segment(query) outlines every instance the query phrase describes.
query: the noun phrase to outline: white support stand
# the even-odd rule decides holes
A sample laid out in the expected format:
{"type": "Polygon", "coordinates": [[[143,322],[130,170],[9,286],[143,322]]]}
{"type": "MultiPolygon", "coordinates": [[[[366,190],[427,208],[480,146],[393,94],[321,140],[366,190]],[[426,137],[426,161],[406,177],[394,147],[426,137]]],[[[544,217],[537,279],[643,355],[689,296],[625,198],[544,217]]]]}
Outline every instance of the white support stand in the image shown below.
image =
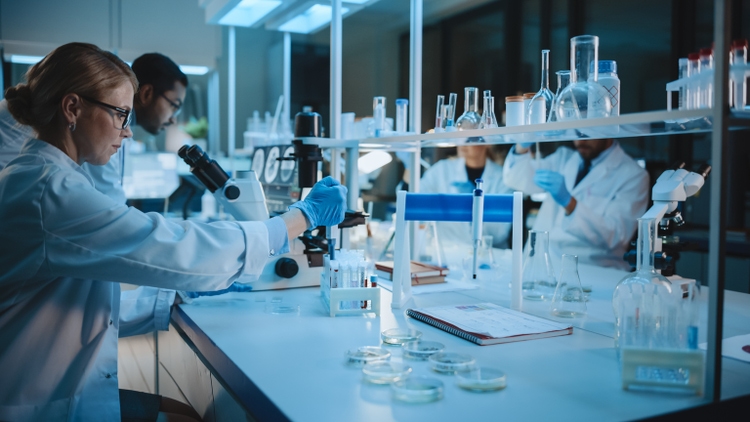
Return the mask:
{"type": "Polygon", "coordinates": [[[407,221],[405,219],[406,199],[407,191],[399,191],[397,194],[397,204],[394,246],[394,264],[392,298],[392,308],[399,309],[403,307],[412,298],[411,288],[410,265],[410,239],[407,221]]]}

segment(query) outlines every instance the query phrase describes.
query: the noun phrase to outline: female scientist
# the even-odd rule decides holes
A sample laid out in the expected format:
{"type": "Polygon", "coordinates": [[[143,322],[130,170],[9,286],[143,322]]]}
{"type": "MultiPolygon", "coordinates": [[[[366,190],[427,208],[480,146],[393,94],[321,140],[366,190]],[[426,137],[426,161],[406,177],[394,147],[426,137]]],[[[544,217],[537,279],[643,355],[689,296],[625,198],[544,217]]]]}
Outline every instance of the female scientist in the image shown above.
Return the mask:
{"type": "Polygon", "coordinates": [[[344,217],[346,188],[329,177],[316,184],[306,199],[293,205],[286,214],[263,222],[221,222],[206,224],[191,221],[173,222],[156,213],[144,213],[117,202],[97,191],[80,164],[104,165],[117,150],[124,138],[132,136],[129,126],[137,80],[128,66],[117,57],[90,44],[70,43],[56,49],[26,73],[26,82],[6,90],[9,111],[19,123],[33,127],[38,138],[26,141],[19,156],[0,172],[0,372],[0,420],[120,420],[117,371],[117,340],[120,321],[119,282],[191,291],[207,291],[227,288],[240,276],[258,277],[268,258],[288,251],[288,241],[310,226],[339,224],[344,217]]]}

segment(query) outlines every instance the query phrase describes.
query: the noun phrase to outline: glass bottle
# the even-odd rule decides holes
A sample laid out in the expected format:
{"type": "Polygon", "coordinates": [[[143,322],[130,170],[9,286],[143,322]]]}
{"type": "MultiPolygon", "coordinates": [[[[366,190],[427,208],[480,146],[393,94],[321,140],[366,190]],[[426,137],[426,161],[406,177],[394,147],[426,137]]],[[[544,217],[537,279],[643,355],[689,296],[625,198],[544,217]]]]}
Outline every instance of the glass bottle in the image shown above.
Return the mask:
{"type": "Polygon", "coordinates": [[[474,87],[467,87],[464,89],[465,93],[465,103],[464,112],[457,120],[455,124],[458,130],[468,130],[477,129],[480,127],[481,117],[478,113],[478,88],[474,87]]]}
{"type": "Polygon", "coordinates": [[[543,119],[539,119],[533,115],[538,112],[538,108],[530,107],[526,111],[528,116],[529,116],[527,121],[530,123],[538,120],[544,122],[548,121],[552,108],[552,103],[555,96],[549,88],[549,56],[550,50],[542,50],[541,69],[541,85],[540,89],[531,100],[530,104],[535,104],[535,101],[540,97],[544,99],[545,103],[545,115],[543,119]]]}
{"type": "Polygon", "coordinates": [[[586,307],[584,295],[578,272],[577,259],[576,255],[563,254],[562,258],[560,275],[554,295],[551,308],[551,312],[554,316],[567,318],[580,317],[586,314],[586,307]]]}
{"type": "Polygon", "coordinates": [[[545,231],[530,230],[526,248],[522,273],[522,290],[524,298],[531,300],[547,300],[551,299],[556,287],[556,282],[549,252],[549,233],[545,231]]]}
{"type": "Polygon", "coordinates": [[[590,63],[598,63],[598,36],[583,35],[571,38],[571,51],[570,62],[571,68],[570,83],[560,94],[556,101],[556,118],[560,121],[607,117],[611,114],[611,103],[606,90],[598,81],[598,67],[594,66],[592,75],[590,75],[590,63]],[[595,101],[601,98],[606,98],[602,101],[595,101]]]}
{"type": "Polygon", "coordinates": [[[617,284],[613,294],[613,306],[615,317],[615,326],[614,341],[618,359],[621,363],[623,348],[648,349],[660,349],[678,347],[676,328],[678,319],[676,313],[682,294],[680,287],[675,286],[655,269],[653,248],[656,231],[656,219],[639,218],[638,223],[637,252],[637,271],[628,275],[617,284]]]}
{"type": "Polygon", "coordinates": [[[497,120],[494,111],[494,98],[491,94],[491,90],[485,90],[483,100],[483,111],[481,119],[481,123],[480,128],[494,128],[498,127],[497,120]]]}
{"type": "Polygon", "coordinates": [[[558,121],[556,112],[557,106],[557,100],[564,88],[568,86],[570,81],[570,70],[561,70],[556,72],[557,82],[557,88],[553,100],[552,108],[549,115],[547,122],[553,122],[558,121]]]}

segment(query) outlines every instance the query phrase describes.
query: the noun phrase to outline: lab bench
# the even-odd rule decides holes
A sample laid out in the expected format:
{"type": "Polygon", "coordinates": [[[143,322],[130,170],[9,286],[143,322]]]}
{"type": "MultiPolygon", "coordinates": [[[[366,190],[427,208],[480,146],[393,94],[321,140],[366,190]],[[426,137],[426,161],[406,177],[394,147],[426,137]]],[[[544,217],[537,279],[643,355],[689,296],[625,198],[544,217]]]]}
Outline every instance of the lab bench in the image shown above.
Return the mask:
{"type": "MultiPolygon", "coordinates": [[[[230,294],[202,298],[174,308],[171,331],[159,333],[160,393],[186,399],[207,421],[240,420],[348,421],[549,420],[634,420],[706,404],[711,399],[696,396],[623,391],[613,344],[614,321],[611,299],[615,284],[627,274],[618,270],[579,265],[581,282],[592,286],[586,317],[567,320],[575,327],[572,335],[488,346],[479,346],[406,316],[405,309],[390,309],[391,293],[383,288],[381,316],[329,317],[321,301],[319,288],[309,288],[230,294]],[[413,374],[439,379],[445,385],[444,399],[432,403],[408,404],[392,400],[390,387],[364,383],[361,369],[346,366],[344,352],[355,347],[381,344],[381,331],[396,327],[417,329],[423,333],[422,339],[442,342],[448,351],[471,354],[480,366],[498,368],[507,374],[507,388],[496,392],[476,393],[460,389],[453,377],[432,372],[426,362],[402,360],[413,368],[413,374]],[[278,303],[293,311],[273,312],[278,303]]],[[[509,269],[506,264],[492,279],[477,283],[477,289],[413,295],[413,307],[489,302],[510,306],[509,269]]],[[[726,290],[724,298],[724,337],[750,333],[750,295],[726,290]]],[[[722,357],[722,401],[750,394],[750,363],[722,357]]],[[[524,311],[552,319],[548,302],[523,301],[524,311]]],[[[706,342],[708,288],[702,288],[700,342],[706,342]]],[[[400,349],[386,346],[392,352],[392,361],[402,361],[400,349]]]]}

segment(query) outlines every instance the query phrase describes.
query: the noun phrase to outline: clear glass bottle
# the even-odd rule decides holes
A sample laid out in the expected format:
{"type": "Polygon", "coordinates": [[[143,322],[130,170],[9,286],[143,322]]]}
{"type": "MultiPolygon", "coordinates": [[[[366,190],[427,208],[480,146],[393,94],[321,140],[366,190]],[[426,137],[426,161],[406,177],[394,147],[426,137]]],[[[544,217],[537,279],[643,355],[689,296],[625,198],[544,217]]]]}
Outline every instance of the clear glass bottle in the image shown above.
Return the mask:
{"type": "Polygon", "coordinates": [[[477,129],[480,127],[481,117],[478,113],[478,88],[474,87],[467,87],[464,89],[465,95],[465,101],[464,112],[456,121],[455,125],[458,130],[468,130],[477,129]]]}
{"type": "Polygon", "coordinates": [[[558,121],[556,112],[557,106],[557,100],[564,88],[568,86],[570,82],[570,70],[561,70],[556,72],[557,82],[557,87],[556,92],[553,99],[553,104],[547,122],[553,122],[558,121]]]}
{"type": "Polygon", "coordinates": [[[615,317],[615,328],[614,339],[618,360],[621,362],[623,348],[654,349],[679,348],[677,328],[679,320],[677,313],[682,295],[681,289],[655,270],[653,247],[656,231],[656,219],[639,218],[638,223],[637,254],[637,270],[627,276],[618,283],[613,294],[613,306],[615,317]]]}
{"type": "Polygon", "coordinates": [[[594,118],[609,117],[611,112],[611,104],[607,91],[598,81],[598,67],[593,67],[593,75],[589,75],[590,71],[590,63],[598,63],[598,36],[583,35],[571,38],[570,44],[571,48],[570,64],[571,66],[570,83],[560,94],[556,101],[556,118],[561,121],[594,118]],[[601,97],[604,101],[595,101],[601,97]]]}
{"type": "Polygon", "coordinates": [[[551,300],[557,285],[549,253],[549,233],[545,231],[530,230],[526,247],[522,272],[522,287],[523,297],[530,300],[551,300]]]}
{"type": "Polygon", "coordinates": [[[481,119],[481,123],[480,128],[494,128],[498,127],[497,121],[494,110],[494,98],[491,94],[491,90],[485,90],[483,100],[483,111],[481,119]]]}
{"type": "Polygon", "coordinates": [[[555,96],[549,88],[549,56],[550,50],[542,50],[541,67],[541,85],[540,89],[531,100],[530,104],[535,104],[535,101],[540,97],[544,99],[545,103],[545,115],[543,119],[536,118],[533,113],[538,112],[538,108],[531,107],[527,110],[528,120],[529,123],[537,121],[545,122],[549,120],[549,116],[552,109],[552,103],[555,96]]]}
{"type": "Polygon", "coordinates": [[[551,308],[551,312],[554,316],[568,318],[582,317],[586,314],[586,308],[585,299],[578,272],[577,255],[562,254],[562,258],[560,275],[554,295],[551,308]]]}

